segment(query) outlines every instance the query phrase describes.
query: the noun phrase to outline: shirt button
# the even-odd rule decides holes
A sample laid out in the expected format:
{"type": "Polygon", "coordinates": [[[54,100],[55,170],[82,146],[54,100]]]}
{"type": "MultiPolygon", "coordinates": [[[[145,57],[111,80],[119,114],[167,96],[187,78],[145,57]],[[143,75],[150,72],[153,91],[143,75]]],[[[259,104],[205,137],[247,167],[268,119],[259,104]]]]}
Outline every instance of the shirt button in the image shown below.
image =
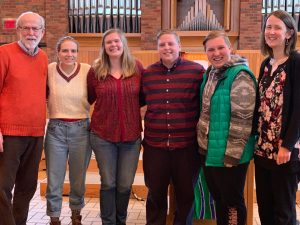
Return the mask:
{"type": "Polygon", "coordinates": [[[168,115],[171,113],[167,112],[167,116],[168,115]]]}
{"type": "Polygon", "coordinates": [[[169,103],[169,101],[166,101],[166,103],[169,103]]]}
{"type": "Polygon", "coordinates": [[[166,89],[166,92],[169,92],[169,89],[166,89]]]}
{"type": "Polygon", "coordinates": [[[166,79],[167,82],[171,81],[169,80],[171,79],[166,79]]]}
{"type": "Polygon", "coordinates": [[[170,125],[171,124],[166,125],[169,127],[170,125]]]}

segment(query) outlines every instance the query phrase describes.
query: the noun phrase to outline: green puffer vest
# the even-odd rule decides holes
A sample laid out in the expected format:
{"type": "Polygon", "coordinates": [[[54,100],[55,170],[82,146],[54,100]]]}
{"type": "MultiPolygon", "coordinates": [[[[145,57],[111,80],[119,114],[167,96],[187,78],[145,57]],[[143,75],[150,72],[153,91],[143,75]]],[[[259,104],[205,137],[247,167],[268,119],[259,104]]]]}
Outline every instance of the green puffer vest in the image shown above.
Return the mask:
{"type": "MultiPolygon", "coordinates": [[[[229,133],[230,120],[231,116],[230,93],[232,84],[235,78],[239,73],[241,71],[246,71],[256,83],[255,77],[248,67],[245,65],[239,65],[228,68],[225,72],[224,77],[219,81],[215,90],[211,98],[209,131],[208,142],[208,150],[206,156],[206,166],[224,167],[224,157],[226,149],[227,141],[229,133]]],[[[255,136],[251,134],[246,145],[243,153],[239,163],[245,163],[251,160],[253,156],[254,147],[255,143],[255,136]]],[[[207,76],[205,73],[203,80],[200,90],[201,101],[200,104],[200,110],[202,105],[202,96],[205,85],[207,81],[207,76]]]]}

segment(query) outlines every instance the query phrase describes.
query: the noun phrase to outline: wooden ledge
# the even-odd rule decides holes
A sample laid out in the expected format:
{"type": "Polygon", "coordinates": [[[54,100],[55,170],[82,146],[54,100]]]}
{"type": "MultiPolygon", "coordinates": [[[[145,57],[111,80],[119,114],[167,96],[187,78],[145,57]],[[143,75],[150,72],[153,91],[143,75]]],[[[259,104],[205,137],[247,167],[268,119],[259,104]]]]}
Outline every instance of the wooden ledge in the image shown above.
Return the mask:
{"type": "MultiPolygon", "coordinates": [[[[68,33],[68,35],[73,37],[76,38],[102,38],[104,33],[68,33]]],[[[125,36],[128,37],[141,37],[141,33],[125,33],[125,36]]]]}
{"type": "MultiPolygon", "coordinates": [[[[176,31],[177,34],[181,37],[203,37],[207,36],[210,31],[176,31]]],[[[230,37],[239,37],[238,32],[224,32],[230,37]]]]}

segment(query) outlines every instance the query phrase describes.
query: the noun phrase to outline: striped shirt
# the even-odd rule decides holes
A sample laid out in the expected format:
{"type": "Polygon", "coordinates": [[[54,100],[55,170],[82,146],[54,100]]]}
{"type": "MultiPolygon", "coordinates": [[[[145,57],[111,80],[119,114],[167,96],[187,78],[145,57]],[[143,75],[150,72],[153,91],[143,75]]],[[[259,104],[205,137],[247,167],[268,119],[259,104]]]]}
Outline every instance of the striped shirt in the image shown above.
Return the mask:
{"type": "Polygon", "coordinates": [[[159,148],[164,148],[169,150],[188,147],[196,142],[196,126],[199,115],[199,89],[203,74],[205,71],[203,67],[199,64],[179,58],[172,68],[169,69],[163,65],[161,61],[158,62],[148,67],[143,74],[142,79],[142,87],[143,97],[147,106],[147,109],[145,117],[145,125],[144,142],[148,145],[159,148]]]}

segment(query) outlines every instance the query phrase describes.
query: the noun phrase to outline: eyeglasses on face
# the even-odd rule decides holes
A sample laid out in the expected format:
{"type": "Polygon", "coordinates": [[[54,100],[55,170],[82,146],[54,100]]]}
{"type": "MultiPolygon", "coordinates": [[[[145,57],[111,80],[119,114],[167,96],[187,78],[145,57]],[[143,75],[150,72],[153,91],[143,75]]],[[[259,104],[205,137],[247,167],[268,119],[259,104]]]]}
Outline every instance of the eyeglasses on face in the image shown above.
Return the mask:
{"type": "Polygon", "coordinates": [[[44,28],[40,27],[32,27],[22,26],[24,27],[20,26],[18,28],[22,31],[28,33],[29,33],[31,29],[34,33],[37,33],[44,28]]]}

